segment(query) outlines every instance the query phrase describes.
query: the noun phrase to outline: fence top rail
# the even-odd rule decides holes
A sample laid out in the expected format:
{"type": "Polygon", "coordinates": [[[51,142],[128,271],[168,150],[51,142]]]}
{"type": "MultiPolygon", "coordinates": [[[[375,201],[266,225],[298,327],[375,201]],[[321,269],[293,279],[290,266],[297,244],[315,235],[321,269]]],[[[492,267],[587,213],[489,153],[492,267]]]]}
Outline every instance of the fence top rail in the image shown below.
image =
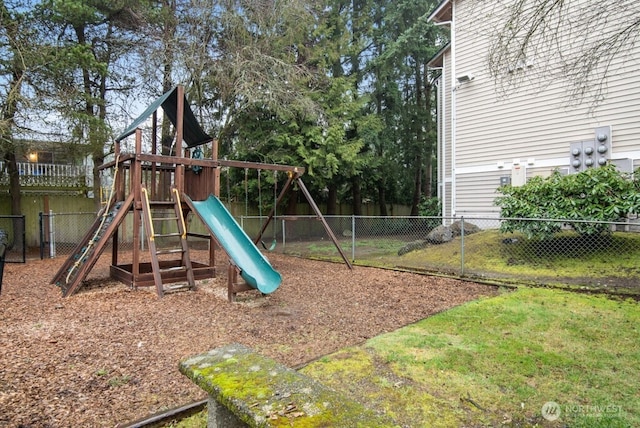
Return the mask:
{"type": "Polygon", "coordinates": [[[97,215],[97,212],[42,212],[40,213],[44,216],[51,216],[55,215],[55,216],[76,215],[97,215]]]}
{"type": "Polygon", "coordinates": [[[616,221],[591,220],[587,219],[562,219],[540,218],[499,218],[493,220],[508,221],[525,221],[538,222],[542,221],[546,222],[565,223],[578,223],[593,224],[616,225],[627,225],[629,220],[633,220],[631,219],[625,220],[623,219],[616,221]]]}
{"type": "MultiPolygon", "coordinates": [[[[629,225],[628,220],[636,220],[640,221],[640,219],[631,218],[627,220],[622,219],[617,221],[589,220],[590,219],[562,219],[540,218],[522,218],[500,217],[477,217],[457,216],[453,217],[433,216],[377,216],[355,215],[324,215],[325,219],[337,218],[352,219],[350,218],[365,219],[376,219],[383,220],[396,219],[400,220],[403,219],[418,220],[422,219],[429,220],[436,219],[440,220],[463,221],[490,221],[494,222],[513,221],[549,222],[566,223],[603,224],[608,225],[629,225]]],[[[311,219],[318,218],[314,215],[279,215],[275,217],[284,220],[311,219]]],[[[258,219],[266,217],[265,215],[261,216],[257,215],[242,215],[241,218],[246,219],[258,219]]]]}

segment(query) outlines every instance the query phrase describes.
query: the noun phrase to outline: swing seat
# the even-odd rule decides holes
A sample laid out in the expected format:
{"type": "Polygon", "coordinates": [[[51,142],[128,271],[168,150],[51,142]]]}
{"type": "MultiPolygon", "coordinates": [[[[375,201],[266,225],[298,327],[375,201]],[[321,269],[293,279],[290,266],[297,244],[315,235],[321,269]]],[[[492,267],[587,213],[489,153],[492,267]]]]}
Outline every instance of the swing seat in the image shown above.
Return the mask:
{"type": "Polygon", "coordinates": [[[270,246],[268,248],[263,240],[262,242],[261,240],[261,244],[264,249],[270,252],[274,250],[275,249],[277,244],[277,240],[275,239],[274,238],[270,246]]]}

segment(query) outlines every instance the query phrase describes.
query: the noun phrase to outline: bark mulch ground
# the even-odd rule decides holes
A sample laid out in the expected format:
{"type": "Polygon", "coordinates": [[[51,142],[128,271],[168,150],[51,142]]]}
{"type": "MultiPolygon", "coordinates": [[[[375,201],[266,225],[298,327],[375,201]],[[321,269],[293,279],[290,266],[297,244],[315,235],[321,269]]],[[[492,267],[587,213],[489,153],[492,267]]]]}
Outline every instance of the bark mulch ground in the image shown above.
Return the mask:
{"type": "Polygon", "coordinates": [[[497,294],[496,288],[463,281],[357,266],[352,272],[344,265],[270,254],[269,259],[283,277],[283,284],[272,294],[265,297],[256,292],[245,293],[236,304],[226,301],[226,259],[220,256],[218,278],[200,281],[195,291],[176,292],[159,299],[153,289],[134,290],[109,278],[108,269],[110,258],[104,255],[93,269],[84,288],[73,296],[63,299],[59,288],[48,283],[65,259],[30,260],[25,264],[6,264],[0,304],[0,427],[49,427],[114,426],[205,397],[203,392],[177,371],[181,359],[233,342],[242,343],[289,366],[296,366],[326,354],[416,321],[478,297],[497,294]]]}

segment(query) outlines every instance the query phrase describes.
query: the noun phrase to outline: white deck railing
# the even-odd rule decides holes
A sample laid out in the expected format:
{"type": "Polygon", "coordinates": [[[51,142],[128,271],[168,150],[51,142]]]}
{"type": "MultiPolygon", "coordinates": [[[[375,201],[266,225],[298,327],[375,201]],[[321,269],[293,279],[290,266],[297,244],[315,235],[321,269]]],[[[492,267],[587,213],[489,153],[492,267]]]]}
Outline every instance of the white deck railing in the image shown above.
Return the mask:
{"type": "MultiPolygon", "coordinates": [[[[26,187],[35,186],[58,187],[84,187],[86,184],[86,171],[84,166],[20,162],[17,165],[20,178],[20,185],[26,187]]],[[[0,185],[9,185],[9,179],[4,162],[0,162],[0,185]]]]}

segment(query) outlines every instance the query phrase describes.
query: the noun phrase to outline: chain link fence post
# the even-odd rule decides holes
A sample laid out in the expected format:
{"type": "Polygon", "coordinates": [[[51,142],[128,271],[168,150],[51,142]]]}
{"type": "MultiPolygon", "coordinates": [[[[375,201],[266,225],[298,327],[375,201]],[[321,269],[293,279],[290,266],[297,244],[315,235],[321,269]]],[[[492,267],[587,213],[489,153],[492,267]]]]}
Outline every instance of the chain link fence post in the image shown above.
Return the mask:
{"type": "Polygon", "coordinates": [[[355,215],[351,215],[351,228],[352,254],[352,262],[355,262],[356,241],[356,228],[355,215]]]}
{"type": "Polygon", "coordinates": [[[462,216],[460,221],[461,221],[460,235],[461,237],[461,276],[465,276],[465,245],[464,241],[465,235],[465,229],[464,216],[462,216]]]}
{"type": "Polygon", "coordinates": [[[43,212],[39,212],[39,250],[40,260],[44,260],[44,225],[43,212]]]}
{"type": "Polygon", "coordinates": [[[55,258],[56,256],[56,246],[55,237],[54,218],[54,214],[52,210],[50,210],[49,213],[49,244],[50,248],[49,250],[50,254],[50,258],[55,258]]]}

